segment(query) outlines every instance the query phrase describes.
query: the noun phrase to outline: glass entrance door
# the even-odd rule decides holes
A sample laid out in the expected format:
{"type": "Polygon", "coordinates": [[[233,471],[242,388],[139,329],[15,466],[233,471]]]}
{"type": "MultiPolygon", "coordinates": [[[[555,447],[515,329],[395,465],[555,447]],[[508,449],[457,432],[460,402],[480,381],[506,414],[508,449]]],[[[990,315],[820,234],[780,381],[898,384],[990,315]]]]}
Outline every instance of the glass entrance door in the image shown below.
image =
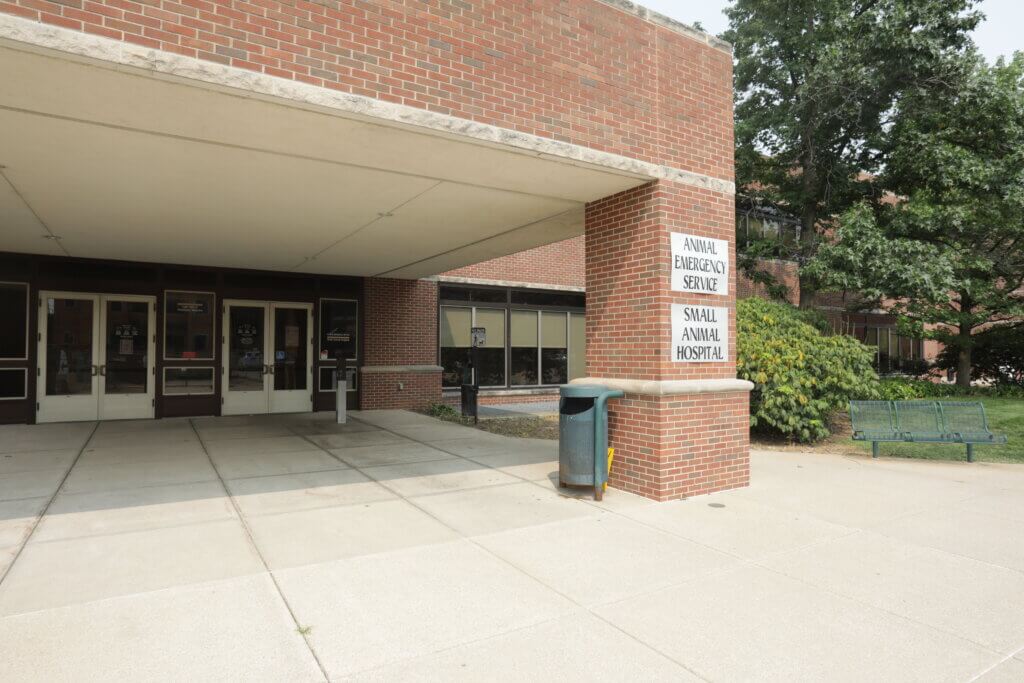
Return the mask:
{"type": "Polygon", "coordinates": [[[154,417],[154,383],[153,360],[155,356],[155,297],[118,295],[101,297],[100,327],[103,344],[99,368],[100,419],[141,419],[154,417]]]}
{"type": "Polygon", "coordinates": [[[37,422],[43,422],[150,418],[154,416],[153,364],[155,353],[154,335],[155,297],[42,292],[40,298],[38,357],[40,381],[37,389],[38,401],[37,422]]]}
{"type": "Polygon", "coordinates": [[[311,327],[312,305],[303,304],[239,301],[226,301],[224,320],[224,376],[222,413],[226,415],[301,412],[312,411],[311,377],[311,358],[312,350],[311,327]]]}

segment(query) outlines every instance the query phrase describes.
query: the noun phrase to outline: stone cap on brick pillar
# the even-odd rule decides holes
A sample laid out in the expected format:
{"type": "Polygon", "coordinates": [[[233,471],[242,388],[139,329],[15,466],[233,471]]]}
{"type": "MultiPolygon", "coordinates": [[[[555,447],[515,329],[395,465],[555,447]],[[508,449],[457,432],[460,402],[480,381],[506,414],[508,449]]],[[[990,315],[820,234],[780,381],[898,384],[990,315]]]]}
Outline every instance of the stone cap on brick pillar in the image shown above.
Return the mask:
{"type": "Polygon", "coordinates": [[[663,381],[590,377],[574,379],[570,384],[597,384],[606,386],[612,389],[621,390],[629,394],[661,396],[692,394],[742,392],[749,392],[753,390],[754,384],[746,380],[736,379],[706,379],[684,380],[667,380],[663,381]]]}

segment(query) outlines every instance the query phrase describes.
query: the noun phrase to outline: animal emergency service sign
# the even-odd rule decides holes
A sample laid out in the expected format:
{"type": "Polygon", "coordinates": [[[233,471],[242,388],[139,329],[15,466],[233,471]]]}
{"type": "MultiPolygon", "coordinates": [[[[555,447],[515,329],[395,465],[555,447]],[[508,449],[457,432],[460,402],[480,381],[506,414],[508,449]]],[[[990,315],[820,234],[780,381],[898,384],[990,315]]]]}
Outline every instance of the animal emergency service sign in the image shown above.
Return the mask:
{"type": "Polygon", "coordinates": [[[672,258],[671,285],[672,291],[708,294],[729,295],[729,247],[727,241],[679,233],[671,233],[671,254],[672,258]]]}

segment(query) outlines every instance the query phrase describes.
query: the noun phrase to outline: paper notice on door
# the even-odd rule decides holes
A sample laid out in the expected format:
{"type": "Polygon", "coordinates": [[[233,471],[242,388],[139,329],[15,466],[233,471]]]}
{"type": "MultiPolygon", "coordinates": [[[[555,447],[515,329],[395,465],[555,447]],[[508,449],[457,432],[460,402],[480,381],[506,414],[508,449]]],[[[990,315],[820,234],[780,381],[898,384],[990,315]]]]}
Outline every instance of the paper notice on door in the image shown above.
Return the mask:
{"type": "Polygon", "coordinates": [[[285,326],[285,347],[298,347],[300,343],[300,328],[297,326],[285,326]]]}

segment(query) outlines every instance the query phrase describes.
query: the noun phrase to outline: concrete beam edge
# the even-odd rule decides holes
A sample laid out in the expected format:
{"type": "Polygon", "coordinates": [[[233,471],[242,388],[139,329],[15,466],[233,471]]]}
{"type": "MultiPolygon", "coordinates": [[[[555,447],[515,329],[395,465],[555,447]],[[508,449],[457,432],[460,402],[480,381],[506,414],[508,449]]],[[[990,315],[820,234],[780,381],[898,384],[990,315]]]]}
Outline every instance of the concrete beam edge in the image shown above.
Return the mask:
{"type": "Polygon", "coordinates": [[[679,380],[643,380],[608,378],[592,377],[586,377],[573,380],[569,384],[578,385],[602,385],[614,389],[623,391],[629,394],[655,396],[669,396],[695,394],[744,392],[751,392],[755,385],[747,380],[735,379],[679,380]]]}
{"type": "Polygon", "coordinates": [[[495,126],[334,90],[128,43],[0,13],[0,42],[16,49],[18,43],[70,54],[89,59],[289,101],[383,123],[400,124],[528,152],[557,160],[582,163],[656,180],[666,180],[726,194],[735,194],[735,182],[667,166],[655,164],[495,126]]]}

